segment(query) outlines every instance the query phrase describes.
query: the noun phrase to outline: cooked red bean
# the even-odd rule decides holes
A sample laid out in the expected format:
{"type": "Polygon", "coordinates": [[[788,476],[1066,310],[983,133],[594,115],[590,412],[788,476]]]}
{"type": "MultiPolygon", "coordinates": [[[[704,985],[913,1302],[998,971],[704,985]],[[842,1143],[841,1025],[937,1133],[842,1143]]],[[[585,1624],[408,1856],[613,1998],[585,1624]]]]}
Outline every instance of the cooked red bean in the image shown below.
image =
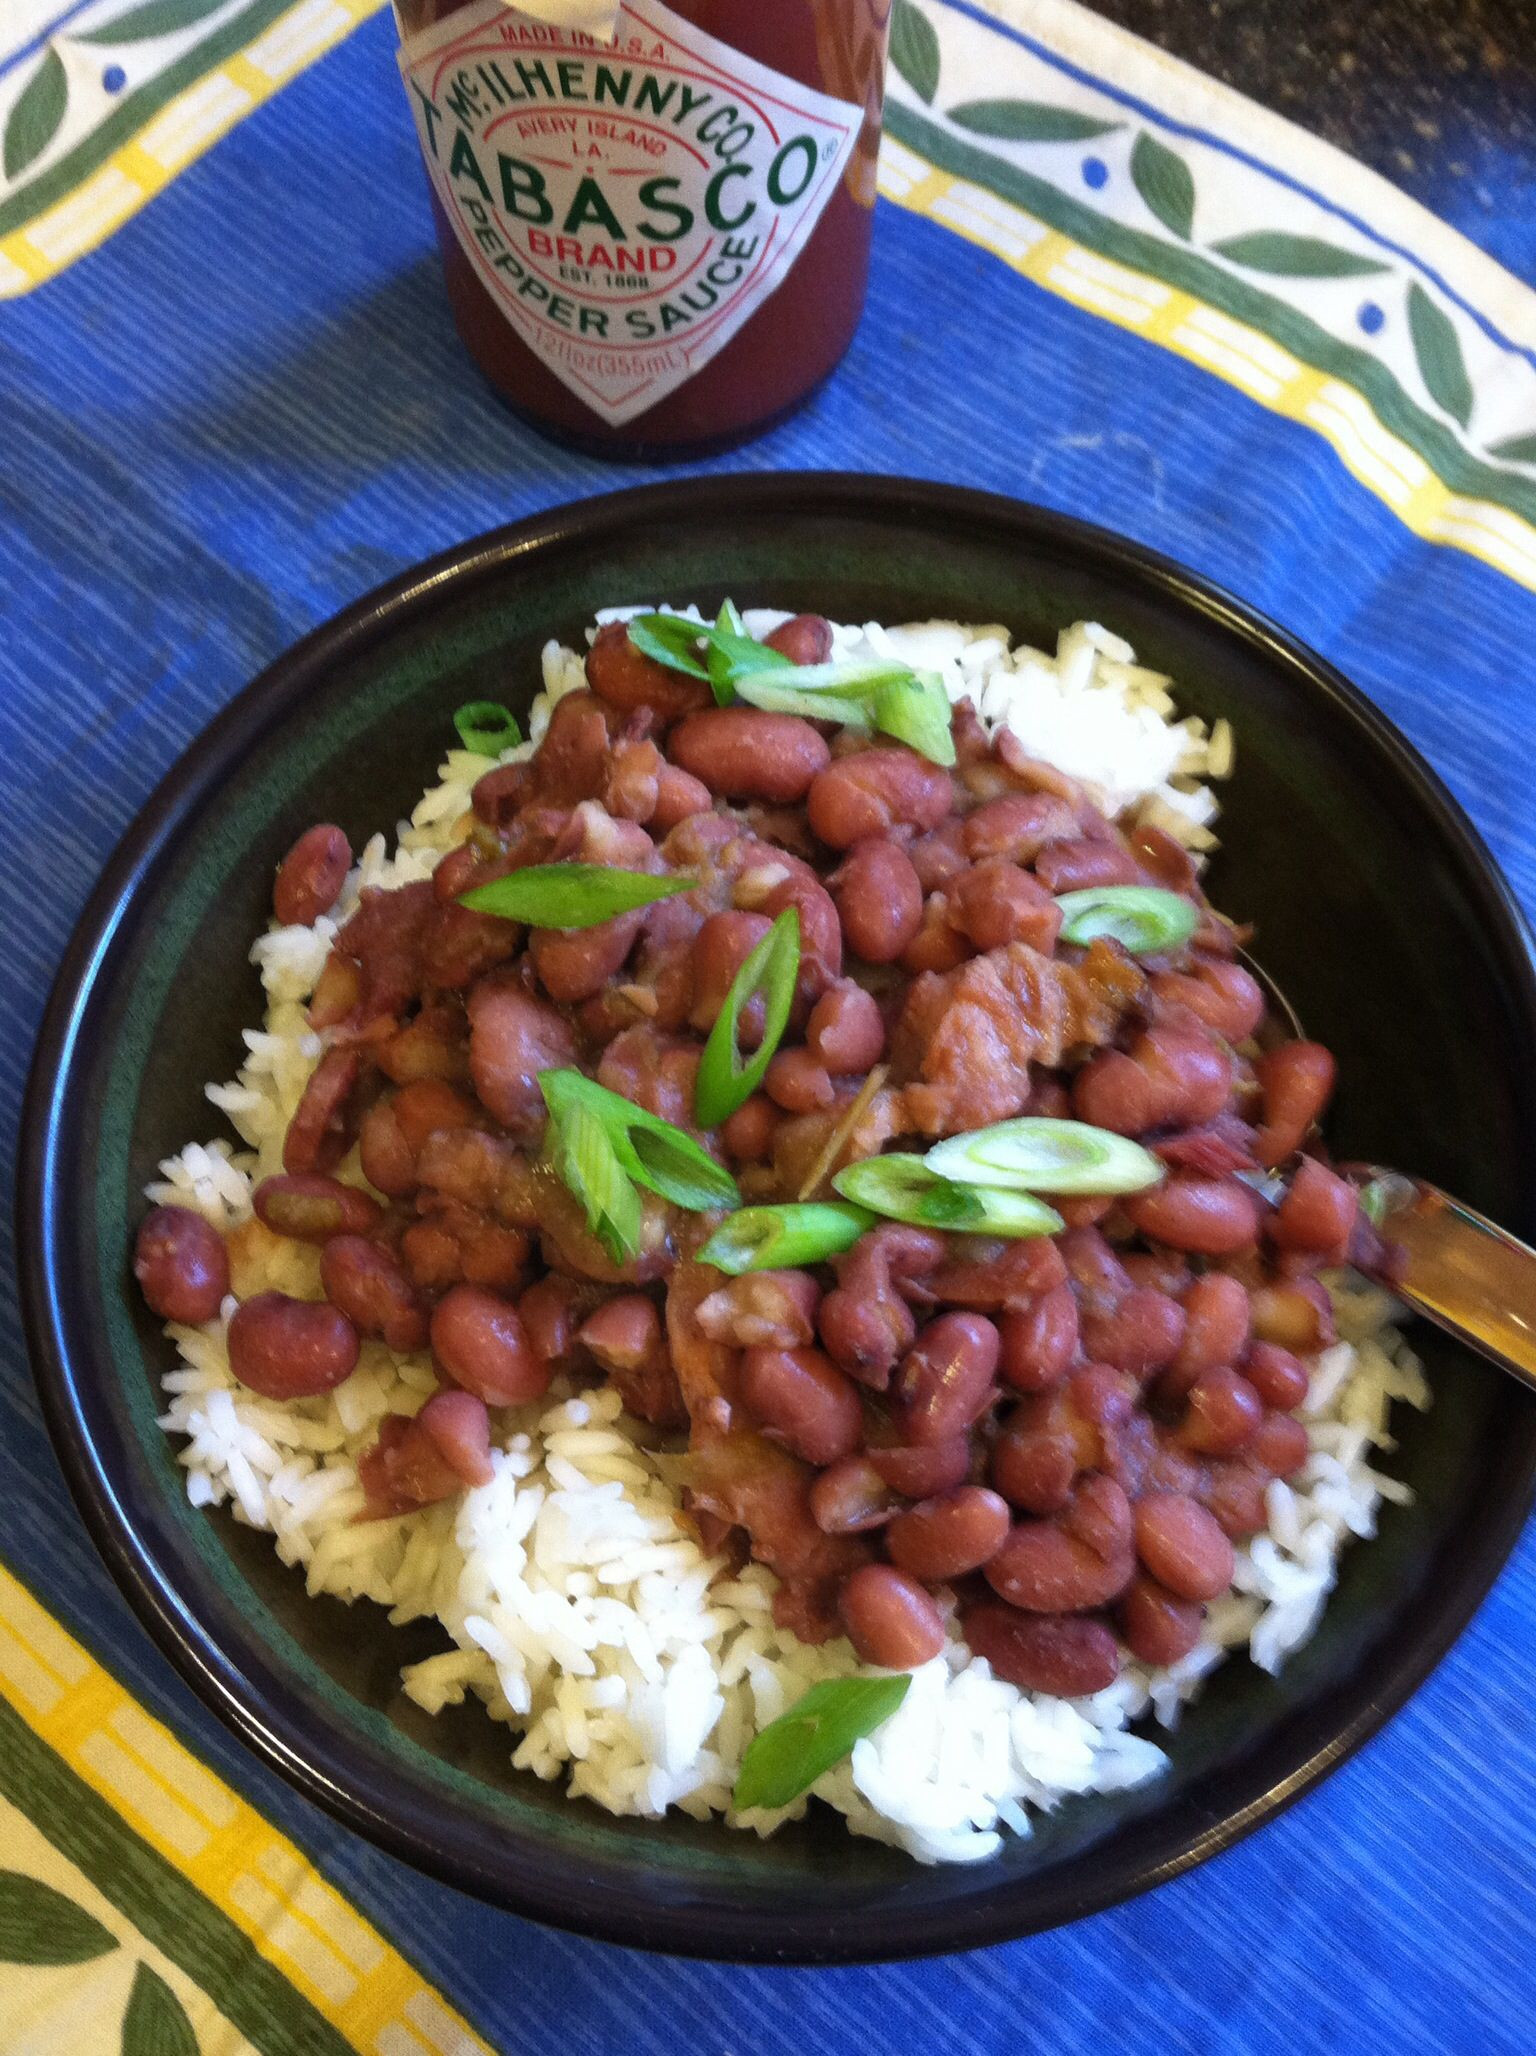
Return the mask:
{"type": "Polygon", "coordinates": [[[576,1337],[605,1368],[637,1368],[664,1346],[661,1321],[656,1305],[643,1294],[624,1294],[601,1304],[581,1326],[576,1337]]]}
{"type": "Polygon", "coordinates": [[[1337,1339],[1332,1307],[1326,1288],[1314,1278],[1285,1281],[1272,1281],[1255,1287],[1251,1296],[1253,1332],[1258,1339],[1300,1354],[1313,1354],[1337,1339]]]}
{"type": "Polygon", "coordinates": [[[938,1656],[946,1642],[943,1618],[930,1595],[914,1579],[888,1565],[872,1564],[857,1569],[843,1584],[837,1606],[853,1648],[864,1661],[891,1670],[912,1669],[938,1656]]]}
{"type": "Polygon", "coordinates": [[[965,1637],[974,1654],[986,1659],[997,1678],[1022,1690],[1069,1698],[1088,1697],[1112,1684],[1120,1670],[1120,1657],[1112,1632],[1099,1620],[1083,1616],[1030,1616],[1002,1603],[984,1602],[966,1607],[962,1621],[965,1637]]]}
{"type": "Polygon", "coordinates": [[[837,760],[815,778],[807,796],[807,814],[814,833],[832,849],[847,849],[869,836],[883,836],[895,825],[931,831],[950,813],[953,795],[948,774],[906,747],[872,747],[837,760]]]}
{"type": "Polygon", "coordinates": [[[896,1364],[915,1339],[916,1320],[900,1290],[900,1283],[935,1267],[943,1255],[943,1239],[920,1229],[893,1225],[870,1230],[838,1264],[838,1286],[823,1299],[817,1320],[822,1342],[837,1363],[860,1382],[876,1390],[886,1390],[896,1364]]]}
{"type": "Polygon", "coordinates": [[[1074,840],[1050,843],[1040,849],[1034,860],[1035,875],[1052,894],[1102,887],[1138,884],[1142,875],[1135,859],[1117,843],[1098,840],[1074,840]]]}
{"type": "Polygon", "coordinates": [[[360,1334],[381,1340],[392,1350],[401,1354],[421,1349],[428,1339],[427,1315],[410,1279],[392,1252],[360,1235],[349,1233],[330,1238],[321,1253],[321,1279],[327,1297],[353,1324],[360,1334]]]}
{"type": "Polygon", "coordinates": [[[1269,1239],[1282,1248],[1314,1253],[1333,1263],[1344,1261],[1360,1206],[1357,1188],[1312,1157],[1303,1157],[1293,1176],[1289,1188],[1268,1225],[1269,1239]]]}
{"type": "Polygon", "coordinates": [[[1127,1293],[1111,1312],[1085,1312],[1082,1323],[1082,1344],[1090,1359],[1142,1377],[1170,1362],[1177,1352],[1186,1324],[1185,1312],[1176,1300],[1160,1290],[1137,1286],[1127,1293]]]}
{"type": "Polygon", "coordinates": [[[1017,1523],[983,1571],[989,1584],[1012,1605],[1038,1613],[1077,1612],[1099,1607],[1115,1599],[1128,1583],[1134,1568],[1132,1507],[1122,1487],[1106,1475],[1089,1476],[1079,1488],[1071,1505],[1060,1517],[1017,1523]]]}
{"type": "MultiPolygon", "coordinates": [[[[447,1008],[424,1008],[414,1021],[376,1047],[376,1060],[387,1077],[402,1085],[433,1078],[441,1082],[468,1081],[468,1065],[464,1017],[447,1008]]],[[[474,969],[471,977],[501,961],[511,952],[498,946],[496,953],[474,969]]],[[[470,915],[472,922],[488,921],[494,917],[470,915]]]]}
{"type": "Polygon", "coordinates": [[[1251,1309],[1248,1292],[1237,1278],[1213,1270],[1193,1279],[1184,1296],[1185,1328],[1173,1361],[1175,1371],[1189,1382],[1205,1370],[1238,1362],[1247,1347],[1250,1329],[1251,1309]]]}
{"type": "Polygon", "coordinates": [[[1181,1301],[1193,1278],[1188,1261],[1179,1253],[1165,1248],[1133,1252],[1122,1255],[1122,1264],[1134,1286],[1155,1290],[1181,1301]]]}
{"type": "Polygon", "coordinates": [[[965,818],[953,814],[933,832],[915,839],[906,848],[924,895],[942,890],[951,880],[965,870],[970,860],[965,849],[965,818]]]}
{"type": "Polygon", "coordinates": [[[480,777],[472,788],[471,805],[476,818],[492,828],[511,820],[526,799],[532,778],[531,768],[526,762],[497,766],[480,777]]]}
{"type": "Polygon", "coordinates": [[[928,1323],[902,1361],[892,1383],[895,1422],[904,1440],[922,1445],[941,1442],[969,1427],[985,1405],[999,1360],[999,1340],[996,1326],[981,1314],[952,1311],[928,1323]]]}
{"type": "Polygon", "coordinates": [[[291,1238],[319,1242],[337,1234],[365,1235],[382,1220],[383,1210],[371,1195],[319,1173],[274,1175],[257,1183],[252,1202],[257,1217],[275,1232],[291,1238]]]}
{"type": "Polygon", "coordinates": [[[1195,882],[1194,862],[1189,851],[1165,830],[1149,822],[1141,822],[1132,829],[1128,840],[1133,852],[1145,868],[1151,872],[1159,885],[1176,892],[1185,891],[1195,882]]]}
{"type": "Polygon", "coordinates": [[[406,1141],[388,1100],[381,1100],[368,1109],[361,1123],[359,1141],[361,1167],[369,1182],[388,1196],[404,1196],[413,1190],[416,1182],[415,1155],[406,1141]]]}
{"type": "Polygon", "coordinates": [[[1138,1573],[1118,1602],[1117,1613],[1124,1639],[1132,1654],[1145,1663],[1160,1667],[1171,1665],[1190,1653],[1201,1638],[1204,1611],[1200,1605],[1178,1597],[1152,1578],[1138,1573]]]}
{"type": "Polygon", "coordinates": [[[353,1098],[361,1073],[361,1057],[355,1049],[337,1047],[326,1051],[311,1074],[284,1139],[283,1164],[287,1173],[328,1172],[345,1155],[353,1137],[353,1098]]]}
{"type": "MultiPolygon", "coordinates": [[[[743,963],[773,925],[765,914],[728,910],[711,914],[698,929],[691,946],[692,1002],[689,1021],[702,1034],[708,1034],[724,1005],[731,986],[743,963]]],[[[738,1017],[738,1044],[744,1051],[756,1048],[762,1036],[764,1002],[760,995],[749,1002],[738,1017]]]]}
{"type": "Polygon", "coordinates": [[[1267,1519],[1266,1496],[1270,1476],[1244,1459],[1213,1462],[1200,1495],[1201,1499],[1226,1534],[1235,1541],[1256,1533],[1265,1527],[1267,1519]]]}
{"type": "Polygon", "coordinates": [[[679,767],[664,763],[658,773],[656,798],[649,825],[656,834],[665,835],[682,822],[710,809],[712,803],[709,789],[701,781],[679,767]]]}
{"type": "Polygon", "coordinates": [[[277,871],[273,894],[274,915],[280,924],[309,926],[334,906],[352,863],[351,850],[344,832],[333,824],[323,823],[306,830],[291,847],[277,871]]]}
{"type": "Polygon", "coordinates": [[[547,1114],[537,1081],[539,1071],[576,1064],[575,1036],[565,1016],[494,972],[474,989],[468,1002],[471,1072],[478,1095],[487,1108],[519,1139],[535,1140],[543,1132],[547,1114]]]}
{"type": "Polygon", "coordinates": [[[1201,1601],[1212,1599],[1229,1587],[1236,1566],[1231,1543],[1210,1513],[1193,1499],[1171,1492],[1151,1492],[1138,1499],[1134,1511],[1136,1551],[1145,1568],[1166,1588],[1182,1599],[1201,1601]]]}
{"type": "Polygon", "coordinates": [[[266,1398],[282,1400],[314,1396],[333,1389],[349,1376],[357,1361],[360,1343],[356,1329],[343,1313],[326,1301],[302,1301],[276,1291],[265,1291],[243,1302],[229,1322],[226,1340],[231,1371],[239,1382],[266,1398]]]}
{"type": "Polygon", "coordinates": [[[958,1247],[964,1253],[923,1275],[924,1297],[938,1304],[962,1306],[980,1311],[1011,1310],[1027,1307],[1036,1296],[1066,1282],[1069,1275],[1064,1257],[1054,1242],[1043,1238],[1011,1240],[969,1237],[958,1247]]]}
{"type": "Polygon", "coordinates": [[[977,1485],[962,1485],[944,1494],[923,1500],[897,1516],[885,1534],[888,1552],[898,1567],[929,1583],[953,1579],[979,1569],[994,1555],[1007,1535],[1011,1524],[1008,1503],[995,1492],[977,1485]]]}
{"type": "Polygon", "coordinates": [[[722,1124],[719,1134],[727,1155],[737,1163],[762,1162],[770,1153],[774,1136],[784,1116],[763,1092],[755,1093],[722,1124]]]}
{"type": "Polygon", "coordinates": [[[1253,1034],[1265,1014],[1265,995],[1257,980],[1238,963],[1205,959],[1194,973],[1161,972],[1152,978],[1151,990],[1160,1002],[1187,1009],[1230,1043],[1240,1043],[1253,1034]]]}
{"type": "Polygon", "coordinates": [[[670,733],[667,750],[673,761],[719,796],[734,800],[787,804],[803,799],[813,779],[831,762],[827,742],[809,721],[791,715],[766,712],[749,706],[711,707],[686,717],[670,733]]]}
{"type": "Polygon", "coordinates": [[[1053,896],[1028,873],[1006,859],[990,859],[974,865],[947,888],[953,923],[979,951],[991,950],[1019,941],[1048,954],[1054,949],[1061,923],[1061,912],[1053,896]]]}
{"type": "Polygon", "coordinates": [[[1188,1390],[1185,1416],[1178,1434],[1183,1446],[1208,1454],[1226,1455],[1245,1447],[1263,1416],[1263,1405],[1251,1383],[1230,1367],[1218,1367],[1202,1372],[1188,1390]]]}
{"type": "Polygon", "coordinates": [[[1000,1324],[1000,1372],[1005,1381],[1018,1390],[1030,1392],[1046,1389],[1063,1378],[1077,1351],[1079,1339],[1079,1317],[1076,1299],[1069,1286],[1061,1285],[1048,1290],[1025,1309],[1005,1313],[1000,1324]]]}
{"type": "Polygon", "coordinates": [[[820,664],[830,659],[833,646],[832,626],[825,617],[814,614],[798,614],[785,621],[763,638],[766,644],[781,653],[797,666],[820,664]]]}
{"type": "Polygon", "coordinates": [[[1261,1056],[1255,1068],[1261,1089],[1264,1119],[1255,1144],[1260,1163],[1274,1166],[1297,1149],[1321,1115],[1332,1092],[1337,1065],[1329,1051],[1315,1042],[1289,1042],[1261,1056]]]}
{"type": "Polygon", "coordinates": [[[803,1114],[830,1106],[835,1096],[831,1078],[826,1068],[804,1047],[780,1049],[771,1060],[764,1077],[763,1089],[774,1104],[790,1114],[803,1114]]]}
{"type": "Polygon", "coordinates": [[[824,1533],[835,1534],[865,1532],[886,1525],[899,1510],[901,1503],[866,1454],[848,1456],[821,1472],[810,1487],[809,1501],[813,1518],[824,1533]]]}
{"type": "Polygon", "coordinates": [[[586,657],[586,675],[592,691],[604,702],[627,713],[650,708],[664,723],[712,703],[712,693],[707,681],[694,679],[655,662],[638,651],[629,640],[627,625],[619,621],[601,627],[586,657]]]}
{"type": "Polygon", "coordinates": [[[923,919],[923,889],[911,858],[899,845],[880,836],[856,842],[834,878],[834,893],[848,949],[866,962],[881,964],[896,961],[915,938],[923,919]]]}
{"type": "Polygon", "coordinates": [[[542,1396],[549,1384],[549,1365],[536,1355],[513,1306],[494,1292],[473,1284],[454,1284],[431,1313],[430,1337],[433,1354],[440,1371],[455,1384],[483,1399],[489,1405],[518,1405],[542,1396]]]}
{"type": "Polygon", "coordinates": [[[457,1240],[439,1219],[427,1219],[413,1222],[402,1232],[399,1248],[401,1259],[413,1284],[424,1293],[436,1295],[463,1281],[463,1253],[457,1240]]]}
{"type": "Polygon", "coordinates": [[[1310,1444],[1305,1424],[1289,1413],[1271,1412],[1264,1418],[1243,1449],[1244,1460],[1268,1475],[1282,1478],[1290,1476],[1306,1462],[1310,1452],[1310,1444]]]}
{"type": "Polygon", "coordinates": [[[634,909],[589,928],[577,930],[533,929],[528,938],[528,954],[548,997],[563,1004],[577,1004],[592,997],[620,971],[645,926],[646,910],[634,909]]]}
{"type": "Polygon", "coordinates": [[[984,802],[966,817],[963,832],[964,850],[974,863],[998,857],[1016,864],[1029,864],[1046,845],[1074,832],[1075,823],[1072,810],[1056,797],[1045,793],[1008,794],[984,802]]]}
{"type": "Polygon", "coordinates": [[[870,1463],[890,1488],[906,1498],[919,1499],[949,1490],[965,1481],[971,1468],[971,1448],[968,1434],[959,1434],[929,1445],[870,1445],[867,1452],[870,1463]]]}
{"type": "Polygon", "coordinates": [[[862,1438],[863,1414],[856,1387],[821,1350],[804,1346],[793,1350],[753,1348],[744,1351],[737,1379],[743,1402],[768,1433],[805,1461],[824,1467],[852,1453],[862,1438]]]}
{"type": "Polygon", "coordinates": [[[460,1481],[471,1487],[489,1483],[495,1474],[489,1456],[489,1422],[484,1402],[466,1391],[443,1389],[430,1396],[416,1417],[417,1426],[428,1436],[460,1481]]]}
{"type": "Polygon", "coordinates": [[[863,1075],[873,1068],[885,1051],[885,1029],[879,1006],[871,994],[850,979],[841,979],[822,994],[813,1007],[806,1026],[806,1049],[832,1075],[863,1075]]]}
{"type": "Polygon", "coordinates": [[[1071,1229],[1059,1238],[1057,1245],[1060,1257],[1074,1285],[1083,1312],[1111,1312],[1131,1289],[1131,1280],[1114,1248],[1095,1226],[1071,1229]]]}
{"type": "Polygon", "coordinates": [[[1135,1226],[1150,1238],[1191,1253],[1216,1256],[1234,1254],[1253,1245],[1259,1233],[1259,1203],[1250,1188],[1234,1180],[1205,1178],[1192,1174],[1176,1174],[1159,1186],[1126,1200],[1126,1210],[1135,1226]]]}
{"type": "Polygon", "coordinates": [[[552,1272],[522,1293],[516,1303],[518,1318],[534,1356],[551,1369],[567,1367],[575,1349],[577,1331],[589,1288],[584,1288],[573,1279],[552,1272]]]}
{"type": "Polygon", "coordinates": [[[1160,1124],[1165,1117],[1163,1092],[1147,1072],[1126,1053],[1117,1050],[1105,1050],[1092,1057],[1075,1075],[1072,1086],[1072,1109],[1078,1120],[1128,1136],[1141,1136],[1160,1124]]]}
{"type": "MultiPolygon", "coordinates": [[[[571,807],[596,796],[604,784],[610,761],[609,721],[604,707],[593,693],[577,691],[563,696],[552,709],[533,772],[524,786],[513,789],[519,802],[529,798],[533,784],[547,806],[571,807]]],[[[481,788],[487,781],[483,779],[476,788],[477,812],[481,788]]]]}
{"type": "Polygon", "coordinates": [[[1010,1424],[998,1436],[992,1448],[990,1477],[999,1492],[1010,1503],[1030,1513],[1043,1516],[1058,1513],[1068,1506],[1079,1471],[1079,1452],[1072,1438],[1049,1429],[1010,1424]]]}
{"type": "Polygon", "coordinates": [[[790,1350],[813,1342],[821,1290],[811,1273],[797,1270],[763,1270],[731,1278],[700,1302],[694,1315],[701,1331],[711,1340],[736,1348],[759,1347],[790,1350]]]}
{"type": "Polygon", "coordinates": [[[1217,1041],[1201,1030],[1190,1031],[1171,1027],[1155,1027],[1137,1038],[1129,1054],[1147,1072],[1162,1099],[1161,1121],[1194,1125],[1211,1120],[1227,1107],[1233,1084],[1233,1060],[1217,1041]]]}
{"type": "Polygon", "coordinates": [[[952,921],[950,899],[947,890],[930,894],[924,904],[923,917],[917,933],[901,954],[899,961],[902,969],[913,977],[929,972],[942,973],[956,968],[972,954],[972,947],[952,921]]]}
{"type": "Polygon", "coordinates": [[[1252,1346],[1243,1364],[1243,1373],[1267,1407],[1287,1412],[1301,1405],[1307,1395],[1310,1377],[1307,1368],[1297,1356],[1271,1342],[1258,1340],[1252,1346]]]}
{"type": "Polygon", "coordinates": [[[386,1413],[378,1423],[377,1440],[357,1461],[358,1478],[367,1499],[363,1518],[378,1519],[411,1513],[454,1496],[464,1481],[417,1419],[396,1413],[386,1413]]]}
{"type": "Polygon", "coordinates": [[[808,1006],[839,977],[842,967],[842,931],[834,901],[808,866],[798,866],[785,878],[770,887],[761,901],[761,911],[772,919],[794,906],[800,922],[800,965],[796,985],[797,1002],[808,1006]]]}
{"type": "Polygon", "coordinates": [[[176,1205],[153,1208],[140,1225],[136,1238],[133,1270],[148,1308],[162,1319],[190,1325],[198,1325],[215,1317],[231,1284],[227,1252],[223,1237],[199,1214],[176,1205]]]}
{"type": "Polygon", "coordinates": [[[362,994],[362,977],[359,965],[334,948],[325,962],[307,1010],[308,1024],[317,1031],[336,1026],[352,1017],[360,1005],[362,994]]]}

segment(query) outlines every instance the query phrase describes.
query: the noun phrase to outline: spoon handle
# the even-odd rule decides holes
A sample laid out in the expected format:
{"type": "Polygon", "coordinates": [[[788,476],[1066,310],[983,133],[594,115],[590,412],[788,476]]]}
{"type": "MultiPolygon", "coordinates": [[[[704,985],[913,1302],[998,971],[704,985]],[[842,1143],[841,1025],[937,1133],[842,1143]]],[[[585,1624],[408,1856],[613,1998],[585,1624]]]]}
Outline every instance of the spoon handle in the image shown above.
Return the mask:
{"type": "Polygon", "coordinates": [[[1458,1200],[1426,1182],[1374,1166],[1348,1166],[1349,1176],[1371,1186],[1374,1218],[1386,1243],[1395,1246],[1396,1261],[1381,1281],[1414,1308],[1536,1391],[1536,1251],[1458,1200]]]}

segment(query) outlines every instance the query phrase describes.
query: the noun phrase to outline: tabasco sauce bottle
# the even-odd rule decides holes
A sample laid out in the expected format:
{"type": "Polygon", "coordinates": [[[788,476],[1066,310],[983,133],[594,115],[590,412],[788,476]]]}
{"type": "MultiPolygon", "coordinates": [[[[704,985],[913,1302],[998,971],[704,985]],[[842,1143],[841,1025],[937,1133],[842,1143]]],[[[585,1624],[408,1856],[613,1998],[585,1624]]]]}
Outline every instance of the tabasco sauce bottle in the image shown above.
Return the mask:
{"type": "Polygon", "coordinates": [[[560,438],[617,455],[675,456],[723,446],[761,431],[805,399],[842,357],[859,318],[866,286],[889,0],[396,0],[402,72],[428,175],[449,296],[461,337],[487,378],[522,416],[560,438]]]}

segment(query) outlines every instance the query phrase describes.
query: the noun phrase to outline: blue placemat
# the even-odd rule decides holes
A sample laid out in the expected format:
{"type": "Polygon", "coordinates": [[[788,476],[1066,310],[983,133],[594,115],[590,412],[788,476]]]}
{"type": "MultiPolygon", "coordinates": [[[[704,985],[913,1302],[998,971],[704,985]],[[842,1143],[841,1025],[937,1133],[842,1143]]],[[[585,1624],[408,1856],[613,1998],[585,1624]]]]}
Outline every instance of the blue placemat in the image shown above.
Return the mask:
{"type": "MultiPolygon", "coordinates": [[[[1124,530],[1210,574],[1314,644],[1368,690],[1449,779],[1527,901],[1536,906],[1536,822],[1527,767],[1536,721],[1536,298],[1447,229],[1357,166],[1060,0],[901,6],[869,312],[847,363],[811,407],[761,443],[706,469],[839,467],[940,477],[1033,498],[1124,530]]],[[[257,91],[238,38],[204,46],[196,8],[183,3],[177,93],[246,93],[198,125],[146,69],[139,128],[78,102],[0,192],[0,776],[5,780],[0,1115],[10,1156],[26,1058],[53,965],[109,848],[180,748],[257,668],[336,608],[428,552],[525,512],[641,477],[554,449],[513,423],[481,386],[451,333],[385,18],[304,66],[360,14],[305,0],[282,44],[262,10],[267,89],[257,91]],[[58,212],[116,170],[138,184],[116,212],[58,212]]],[[[211,1835],[269,1831],[259,1896],[229,1914],[300,1996],[297,2011],[194,1989],[162,1933],[137,1950],[210,2052],[228,2047],[645,2051],[877,2051],[923,2034],[949,2050],[1515,2050],[1531,2046],[1536,1748],[1526,1670],[1535,1627],[1529,1541],[1456,1653],[1381,1740],[1259,1839],[1151,1897],[1064,1932],[976,1956],[871,1971],[779,1972],[661,1962],[532,1929],[430,1885],[331,1826],[242,1754],[175,1681],[117,1599],[64,1499],[30,1393],[8,1280],[0,1345],[0,1554],[48,1610],[0,1594],[0,1687],[56,1749],[70,1747],[69,1696],[114,1691],[118,1739],[145,1708],[219,1774],[201,1798],[211,1835]],[[323,1878],[377,1931],[327,1998],[315,1938],[346,1933],[323,1878]],[[12,1639],[41,1657],[63,1696],[50,1714],[28,1713],[12,1639]],[[225,1785],[253,1808],[216,1827],[225,1785]]],[[[116,64],[129,0],[93,0],[91,9],[32,7],[32,33],[0,46],[0,138],[31,89],[30,148],[51,54],[74,93],[116,64]]],[[[0,2046],[33,2046],[64,2001],[38,1966],[0,1969],[0,2046]]],[[[93,1901],[106,2012],[146,2011],[120,1908],[93,1901]]],[[[53,1885],[83,1906],[94,1886],[74,1858],[53,1885]]],[[[43,1878],[41,1853],[0,1859],[43,1878]]]]}

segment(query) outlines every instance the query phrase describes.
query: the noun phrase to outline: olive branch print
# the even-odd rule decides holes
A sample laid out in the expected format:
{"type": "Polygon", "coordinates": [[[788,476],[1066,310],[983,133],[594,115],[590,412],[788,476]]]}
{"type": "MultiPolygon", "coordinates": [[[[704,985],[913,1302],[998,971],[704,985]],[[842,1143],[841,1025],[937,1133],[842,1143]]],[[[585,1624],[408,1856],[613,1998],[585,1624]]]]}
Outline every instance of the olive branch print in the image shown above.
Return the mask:
{"type": "MultiPolygon", "coordinates": [[[[40,1968],[80,1965],[103,1957],[120,1948],[119,1942],[101,1922],[56,1889],[19,1871],[0,1870],[0,1961],[40,1968]]],[[[197,2037],[183,2007],[166,1982],[146,1963],[138,1963],[121,2030],[120,2056],[198,2056],[197,2037]]]]}
{"type": "MultiPolygon", "coordinates": [[[[1129,158],[1130,181],[1147,212],[1166,232],[1243,271],[1274,279],[1339,280],[1392,275],[1390,263],[1309,234],[1278,230],[1253,230],[1200,244],[1195,235],[1198,191],[1192,169],[1177,150],[1143,128],[1135,136],[1129,158]]],[[[1476,396],[1455,322],[1416,279],[1407,279],[1404,306],[1406,332],[1422,387],[1433,405],[1465,431],[1471,424],[1476,396]]],[[[963,101],[939,110],[950,123],[970,134],[1005,143],[1058,144],[1085,142],[1125,129],[1125,122],[1038,100],[1009,97],[963,101]]],[[[934,23],[916,0],[894,0],[891,34],[891,66],[925,105],[934,106],[940,83],[943,49],[934,23]]],[[[1504,463],[1536,465],[1536,431],[1526,431],[1491,446],[1486,454],[1504,463]]]]}
{"type": "MultiPolygon", "coordinates": [[[[43,156],[64,124],[69,108],[69,77],[58,48],[50,45],[13,105],[0,140],[0,163],[7,181],[15,181],[43,156]]],[[[142,0],[113,19],[72,39],[80,44],[119,47],[171,34],[194,25],[228,5],[230,0],[142,0]]]]}

